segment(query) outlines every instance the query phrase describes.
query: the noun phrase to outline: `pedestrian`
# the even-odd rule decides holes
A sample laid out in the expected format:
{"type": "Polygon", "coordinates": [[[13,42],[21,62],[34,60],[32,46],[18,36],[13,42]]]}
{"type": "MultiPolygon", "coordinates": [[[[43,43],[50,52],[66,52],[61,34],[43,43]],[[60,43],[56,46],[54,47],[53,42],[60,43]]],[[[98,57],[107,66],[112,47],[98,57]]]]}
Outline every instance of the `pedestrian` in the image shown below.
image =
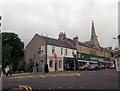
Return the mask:
{"type": "Polygon", "coordinates": [[[9,68],[9,67],[8,65],[5,69],[5,73],[7,77],[8,76],[9,68]]]}
{"type": "Polygon", "coordinates": [[[12,76],[13,70],[12,71],[12,66],[10,66],[9,72],[10,76],[12,76]]]}

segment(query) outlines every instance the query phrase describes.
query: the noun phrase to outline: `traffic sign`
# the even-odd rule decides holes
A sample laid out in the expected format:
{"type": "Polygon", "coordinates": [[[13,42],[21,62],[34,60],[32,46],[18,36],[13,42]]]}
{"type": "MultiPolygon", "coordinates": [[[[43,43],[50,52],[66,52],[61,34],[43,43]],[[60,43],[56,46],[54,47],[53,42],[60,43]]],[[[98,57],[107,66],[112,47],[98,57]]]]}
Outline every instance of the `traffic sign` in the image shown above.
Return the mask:
{"type": "Polygon", "coordinates": [[[57,58],[57,56],[58,55],[54,54],[54,58],[57,58]]]}
{"type": "Polygon", "coordinates": [[[118,53],[119,51],[120,50],[116,47],[114,50],[114,53],[118,53]]]}

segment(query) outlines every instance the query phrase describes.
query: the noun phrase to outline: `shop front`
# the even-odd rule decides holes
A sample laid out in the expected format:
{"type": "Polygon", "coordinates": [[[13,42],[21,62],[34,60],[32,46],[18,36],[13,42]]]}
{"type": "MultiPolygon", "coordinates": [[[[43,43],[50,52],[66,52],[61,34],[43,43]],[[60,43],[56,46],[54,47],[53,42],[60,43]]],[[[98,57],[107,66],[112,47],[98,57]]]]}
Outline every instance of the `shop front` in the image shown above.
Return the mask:
{"type": "Polygon", "coordinates": [[[75,66],[74,62],[74,58],[70,58],[66,57],[64,59],[64,70],[67,71],[73,71],[74,69],[74,64],[75,66]]]}
{"type": "Polygon", "coordinates": [[[111,59],[109,58],[103,57],[92,55],[81,53],[79,53],[77,57],[79,58],[77,58],[78,60],[91,61],[98,62],[99,66],[100,64],[104,65],[108,65],[106,64],[110,63],[111,59]]]}
{"type": "Polygon", "coordinates": [[[54,58],[54,56],[49,56],[47,59],[48,68],[50,72],[57,71],[63,71],[63,58],[61,57],[54,58]]]}

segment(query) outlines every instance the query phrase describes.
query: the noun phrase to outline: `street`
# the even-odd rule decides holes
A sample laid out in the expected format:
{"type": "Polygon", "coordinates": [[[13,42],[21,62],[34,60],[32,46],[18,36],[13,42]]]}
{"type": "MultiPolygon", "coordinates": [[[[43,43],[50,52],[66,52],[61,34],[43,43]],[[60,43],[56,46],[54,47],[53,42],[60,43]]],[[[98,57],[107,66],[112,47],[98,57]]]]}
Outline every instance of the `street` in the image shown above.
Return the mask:
{"type": "Polygon", "coordinates": [[[100,70],[86,71],[72,71],[56,72],[42,73],[30,74],[22,75],[7,77],[3,77],[2,80],[2,86],[3,90],[9,88],[15,88],[17,87],[25,89],[29,89],[31,91],[35,89],[39,89],[37,90],[44,89],[118,89],[118,74],[115,70],[111,69],[104,69],[100,70]]]}

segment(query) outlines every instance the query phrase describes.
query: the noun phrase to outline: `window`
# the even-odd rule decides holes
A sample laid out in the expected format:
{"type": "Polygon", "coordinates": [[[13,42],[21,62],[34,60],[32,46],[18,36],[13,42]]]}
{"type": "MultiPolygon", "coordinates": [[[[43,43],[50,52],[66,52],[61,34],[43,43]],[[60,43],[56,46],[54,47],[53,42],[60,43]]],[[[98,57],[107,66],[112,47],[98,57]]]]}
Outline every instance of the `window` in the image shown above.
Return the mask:
{"type": "Polygon", "coordinates": [[[72,55],[74,55],[74,50],[72,50],[72,55]]]}
{"type": "Polygon", "coordinates": [[[63,55],[63,48],[61,48],[61,55],[63,55]]]}
{"type": "Polygon", "coordinates": [[[79,47],[79,52],[81,52],[81,47],[79,47]]]}
{"type": "Polygon", "coordinates": [[[66,56],[67,54],[67,49],[65,50],[66,52],[66,56]]]}
{"type": "Polygon", "coordinates": [[[53,61],[51,59],[49,62],[49,67],[52,68],[53,68],[53,61]]]}
{"type": "Polygon", "coordinates": [[[55,52],[55,47],[53,47],[52,50],[52,54],[56,53],[55,52]]]}
{"type": "Polygon", "coordinates": [[[62,68],[62,60],[60,60],[59,63],[59,68],[62,68]]]}

